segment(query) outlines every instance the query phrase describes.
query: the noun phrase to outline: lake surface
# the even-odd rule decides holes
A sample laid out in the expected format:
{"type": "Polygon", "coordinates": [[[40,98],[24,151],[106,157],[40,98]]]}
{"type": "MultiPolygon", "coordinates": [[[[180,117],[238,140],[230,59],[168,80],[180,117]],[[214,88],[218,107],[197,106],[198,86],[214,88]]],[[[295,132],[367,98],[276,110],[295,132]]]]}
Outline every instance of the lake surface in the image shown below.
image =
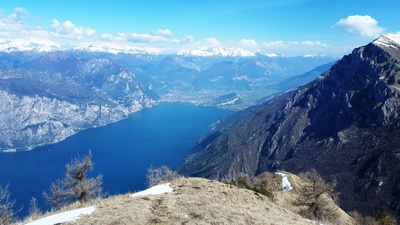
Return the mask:
{"type": "Polygon", "coordinates": [[[31,151],[0,154],[0,184],[4,187],[8,182],[12,198],[16,198],[17,206],[24,206],[23,214],[28,210],[30,197],[36,197],[43,207],[42,192],[50,187],[50,184],[59,178],[63,178],[66,170],[65,166],[74,156],[87,154],[90,149],[93,155],[94,171],[89,175],[96,176],[103,173],[103,189],[111,195],[137,191],[147,188],[145,177],[146,171],[151,165],[155,167],[166,165],[173,169],[182,164],[185,154],[195,145],[195,141],[210,130],[210,125],[216,120],[232,113],[231,111],[208,107],[202,107],[177,103],[161,103],[150,109],[145,109],[131,115],[128,119],[103,127],[85,130],[59,143],[35,149],[31,151]]]}

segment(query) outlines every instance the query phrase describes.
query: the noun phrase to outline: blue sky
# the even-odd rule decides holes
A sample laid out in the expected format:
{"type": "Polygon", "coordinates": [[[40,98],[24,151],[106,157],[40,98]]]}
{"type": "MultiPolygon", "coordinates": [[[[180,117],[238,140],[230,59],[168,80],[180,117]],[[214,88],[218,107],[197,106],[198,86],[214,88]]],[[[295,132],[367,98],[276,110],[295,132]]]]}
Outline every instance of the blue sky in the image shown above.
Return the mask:
{"type": "Polygon", "coordinates": [[[10,0],[0,2],[0,40],[31,38],[53,41],[57,43],[75,45],[98,42],[160,49],[171,52],[199,48],[203,46],[218,46],[228,48],[242,48],[251,51],[259,51],[290,55],[319,54],[341,55],[349,53],[355,47],[366,44],[385,33],[395,33],[400,31],[400,2],[395,0],[380,0],[379,2],[370,0],[357,1],[339,0],[228,0],[140,0],[109,1],[71,0],[10,0]]]}

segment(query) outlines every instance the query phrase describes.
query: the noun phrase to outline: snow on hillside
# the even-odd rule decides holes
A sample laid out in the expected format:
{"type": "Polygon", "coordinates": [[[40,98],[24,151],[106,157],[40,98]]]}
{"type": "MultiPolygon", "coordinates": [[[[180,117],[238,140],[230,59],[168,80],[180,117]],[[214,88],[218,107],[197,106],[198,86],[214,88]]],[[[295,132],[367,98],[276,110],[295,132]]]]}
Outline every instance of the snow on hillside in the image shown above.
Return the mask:
{"type": "Polygon", "coordinates": [[[281,176],[282,178],[282,190],[285,191],[289,191],[293,189],[294,188],[290,185],[292,184],[290,183],[286,174],[277,172],[276,174],[281,176]]]}
{"type": "MultiPolygon", "coordinates": [[[[26,225],[53,225],[68,222],[74,221],[80,218],[81,215],[89,215],[93,213],[96,209],[96,206],[89,206],[91,207],[82,208],[64,212],[55,214],[35,221],[25,224],[26,225]]],[[[139,192],[132,194],[131,193],[131,197],[136,197],[141,196],[161,194],[169,192],[173,192],[173,190],[170,185],[170,183],[164,183],[166,184],[161,184],[139,192]]]]}
{"type": "Polygon", "coordinates": [[[166,183],[164,184],[160,184],[152,187],[143,191],[138,192],[131,194],[131,197],[135,197],[149,195],[161,194],[169,192],[173,192],[173,190],[170,185],[170,183],[166,183]]]}
{"type": "Polygon", "coordinates": [[[55,214],[35,221],[25,224],[26,225],[52,225],[59,224],[67,222],[74,221],[80,218],[81,215],[89,215],[93,213],[96,209],[96,207],[94,206],[89,206],[91,207],[82,208],[64,212],[55,214]]]}

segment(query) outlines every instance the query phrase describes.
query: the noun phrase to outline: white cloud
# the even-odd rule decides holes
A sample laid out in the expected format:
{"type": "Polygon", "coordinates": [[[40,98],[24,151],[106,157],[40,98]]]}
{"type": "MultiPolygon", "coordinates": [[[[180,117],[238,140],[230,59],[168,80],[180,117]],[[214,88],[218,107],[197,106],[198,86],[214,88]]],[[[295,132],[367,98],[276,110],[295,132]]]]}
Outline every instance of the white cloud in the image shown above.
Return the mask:
{"type": "Polygon", "coordinates": [[[94,36],[96,32],[94,29],[90,28],[86,28],[85,30],[85,34],[88,36],[94,36]]]}
{"type": "Polygon", "coordinates": [[[216,38],[210,37],[211,38],[207,38],[205,39],[206,43],[204,44],[208,45],[215,46],[220,46],[221,44],[216,38]]]}
{"type": "Polygon", "coordinates": [[[273,42],[267,42],[263,43],[263,46],[267,48],[287,48],[288,46],[282,41],[277,41],[273,42]]]}
{"type": "Polygon", "coordinates": [[[385,28],[383,28],[378,25],[378,21],[368,15],[360,16],[362,15],[351,15],[344,19],[340,19],[335,25],[335,27],[337,27],[343,31],[352,34],[370,38],[375,38],[379,36],[385,32],[385,28]]]}
{"type": "Polygon", "coordinates": [[[23,29],[23,25],[26,19],[27,12],[25,9],[21,8],[15,8],[13,13],[9,15],[4,14],[0,14],[0,30],[2,34],[2,35],[9,36],[18,32],[22,30],[23,29]]]}
{"type": "Polygon", "coordinates": [[[67,20],[62,23],[60,23],[57,19],[53,19],[51,24],[51,28],[54,33],[58,35],[61,35],[66,37],[73,38],[82,39],[84,35],[85,36],[93,36],[96,32],[94,29],[90,28],[85,28],[81,26],[77,26],[71,22],[72,21],[67,20]]]}
{"type": "Polygon", "coordinates": [[[323,43],[319,41],[313,41],[305,40],[307,41],[295,42],[297,41],[292,42],[288,42],[288,47],[293,46],[299,46],[316,47],[320,47],[327,48],[329,45],[325,43],[323,43]]]}
{"type": "Polygon", "coordinates": [[[182,39],[181,44],[190,43],[192,43],[194,41],[194,37],[190,35],[187,35],[182,39]]]}
{"type": "Polygon", "coordinates": [[[271,52],[284,55],[290,56],[294,56],[310,54],[315,55],[323,55],[329,53],[336,53],[331,45],[324,43],[320,41],[314,41],[307,40],[303,41],[281,41],[269,42],[265,42],[260,45],[262,52],[271,52]]]}
{"type": "Polygon", "coordinates": [[[157,36],[170,37],[175,35],[170,31],[172,30],[166,29],[159,29],[156,31],[153,30],[151,34],[157,36]]]}
{"type": "Polygon", "coordinates": [[[135,42],[142,43],[142,42],[147,43],[166,43],[171,41],[167,38],[163,36],[147,34],[130,33],[128,34],[127,35],[127,40],[131,42],[135,42]]]}
{"type": "Polygon", "coordinates": [[[243,39],[239,41],[239,45],[243,46],[241,47],[250,48],[257,48],[258,46],[257,42],[255,40],[251,39],[243,39]]]}

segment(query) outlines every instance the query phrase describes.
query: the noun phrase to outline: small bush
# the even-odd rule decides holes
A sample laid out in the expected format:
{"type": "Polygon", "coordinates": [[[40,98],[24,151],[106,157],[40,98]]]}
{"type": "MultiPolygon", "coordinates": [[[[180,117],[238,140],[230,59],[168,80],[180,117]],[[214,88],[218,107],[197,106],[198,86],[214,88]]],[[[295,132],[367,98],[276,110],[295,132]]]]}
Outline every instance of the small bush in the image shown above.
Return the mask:
{"type": "Polygon", "coordinates": [[[360,215],[357,211],[348,212],[350,213],[348,214],[354,219],[355,223],[355,225],[379,225],[379,223],[373,218],[368,216],[364,216],[360,215]]]}
{"type": "Polygon", "coordinates": [[[265,176],[261,179],[258,177],[251,179],[250,179],[248,175],[243,173],[240,173],[237,177],[237,178],[228,182],[228,184],[236,186],[236,187],[248,189],[261,194],[270,198],[272,200],[274,196],[272,192],[267,189],[267,184],[268,182],[266,178],[265,180],[265,176]]]}
{"type": "Polygon", "coordinates": [[[391,216],[387,211],[386,211],[379,213],[375,220],[377,221],[379,225],[396,225],[397,223],[396,219],[391,216]]]}
{"type": "Polygon", "coordinates": [[[271,199],[275,198],[274,197],[273,193],[270,191],[264,188],[260,188],[254,187],[250,189],[265,196],[269,197],[271,199]]]}
{"type": "Polygon", "coordinates": [[[250,179],[248,175],[243,173],[240,173],[235,179],[228,182],[228,184],[233,185],[240,188],[251,189],[250,184],[251,183],[250,179]]]}
{"type": "Polygon", "coordinates": [[[354,211],[352,212],[349,213],[349,214],[355,221],[355,225],[396,225],[397,223],[396,219],[394,218],[386,211],[379,213],[375,218],[368,216],[363,216],[358,213],[359,212],[354,211]]]}
{"type": "Polygon", "coordinates": [[[166,166],[165,165],[158,168],[151,167],[147,169],[147,172],[146,177],[148,186],[151,187],[159,184],[166,183],[170,182],[181,177],[180,175],[166,166]]]}

